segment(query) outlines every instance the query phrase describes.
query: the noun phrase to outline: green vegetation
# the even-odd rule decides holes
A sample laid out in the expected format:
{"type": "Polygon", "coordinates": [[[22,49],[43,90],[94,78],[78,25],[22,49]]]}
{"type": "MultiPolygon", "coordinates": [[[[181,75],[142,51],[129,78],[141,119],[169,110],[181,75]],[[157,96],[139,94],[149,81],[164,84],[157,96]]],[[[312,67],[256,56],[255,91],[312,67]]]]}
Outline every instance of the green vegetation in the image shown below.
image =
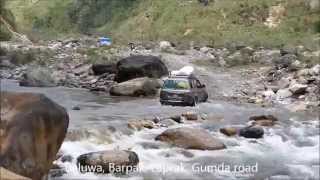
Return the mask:
{"type": "Polygon", "coordinates": [[[217,46],[233,42],[239,42],[259,46],[279,46],[282,44],[303,44],[311,48],[318,46],[318,42],[320,30],[320,11],[310,11],[305,0],[229,0],[211,1],[207,7],[195,0],[107,0],[53,0],[55,1],[47,0],[24,0],[16,1],[12,0],[7,6],[15,14],[19,30],[26,33],[34,39],[41,38],[53,39],[65,36],[76,36],[80,34],[106,35],[111,36],[117,43],[126,43],[132,41],[149,41],[168,40],[177,43],[187,44],[191,41],[203,44],[217,46]],[[270,7],[280,3],[285,7],[285,15],[281,20],[281,24],[277,27],[272,29],[265,26],[264,23],[269,14],[270,7]]]}
{"type": "MultiPolygon", "coordinates": [[[[9,10],[5,7],[6,1],[4,0],[0,0],[0,15],[3,20],[4,20],[9,24],[15,29],[15,20],[14,16],[10,10],[9,10]]],[[[11,37],[10,31],[7,28],[3,23],[4,22],[0,21],[0,41],[5,41],[10,39],[11,37]]]]}

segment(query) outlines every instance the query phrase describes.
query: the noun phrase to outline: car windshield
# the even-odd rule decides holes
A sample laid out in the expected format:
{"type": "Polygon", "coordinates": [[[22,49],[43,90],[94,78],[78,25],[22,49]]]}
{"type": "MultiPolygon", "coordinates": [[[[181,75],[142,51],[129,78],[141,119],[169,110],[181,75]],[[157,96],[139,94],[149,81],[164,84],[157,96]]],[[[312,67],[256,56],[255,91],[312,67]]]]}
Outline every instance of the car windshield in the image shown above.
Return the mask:
{"type": "Polygon", "coordinates": [[[188,81],[189,80],[179,79],[168,79],[164,81],[163,89],[178,89],[185,90],[190,89],[190,85],[188,81]]]}

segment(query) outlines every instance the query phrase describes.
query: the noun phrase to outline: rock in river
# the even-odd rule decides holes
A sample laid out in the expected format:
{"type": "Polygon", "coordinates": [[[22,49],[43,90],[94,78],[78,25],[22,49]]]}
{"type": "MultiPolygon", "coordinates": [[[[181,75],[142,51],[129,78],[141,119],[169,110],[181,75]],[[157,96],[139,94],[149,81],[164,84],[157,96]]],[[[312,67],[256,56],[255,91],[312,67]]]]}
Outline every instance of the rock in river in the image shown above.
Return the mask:
{"type": "Polygon", "coordinates": [[[96,167],[95,172],[100,173],[124,173],[127,171],[131,171],[134,166],[138,165],[139,161],[138,155],[134,152],[133,151],[119,150],[107,150],[105,151],[94,152],[90,153],[81,155],[77,158],[77,163],[81,172],[85,172],[87,171],[89,167],[96,167]]]}
{"type": "Polygon", "coordinates": [[[221,128],[220,131],[221,133],[226,135],[227,136],[233,136],[237,134],[237,129],[233,127],[224,127],[226,128],[221,128]]]}
{"type": "Polygon", "coordinates": [[[255,139],[262,138],[264,133],[264,132],[263,128],[256,126],[251,126],[247,127],[240,129],[240,131],[239,135],[244,137],[247,138],[257,138],[255,139]]]}
{"type": "Polygon", "coordinates": [[[9,170],[21,175],[34,179],[41,179],[46,174],[47,174],[65,137],[69,122],[69,118],[65,109],[52,101],[45,96],[40,94],[30,93],[1,92],[1,105],[0,142],[1,146],[0,161],[0,165],[9,170]]]}
{"type": "Polygon", "coordinates": [[[273,126],[278,119],[275,116],[271,115],[262,115],[258,116],[253,116],[248,119],[255,121],[253,123],[253,125],[268,126],[273,126]]]}
{"type": "Polygon", "coordinates": [[[131,56],[123,59],[118,62],[116,66],[117,66],[117,73],[115,79],[115,81],[120,82],[122,82],[141,77],[158,78],[168,75],[168,70],[165,64],[158,57],[154,56],[143,56],[139,55],[141,56],[131,56]]]}
{"type": "Polygon", "coordinates": [[[161,83],[160,80],[156,79],[146,78],[139,78],[131,80],[117,84],[113,85],[110,90],[110,94],[112,95],[119,96],[142,96],[140,95],[147,96],[155,95],[158,93],[158,89],[161,87],[161,83]]]}
{"type": "Polygon", "coordinates": [[[189,149],[210,150],[217,150],[226,148],[226,146],[219,140],[211,136],[206,130],[202,129],[189,128],[185,127],[181,127],[181,128],[168,129],[156,137],[156,140],[162,141],[182,148],[189,149]]]}

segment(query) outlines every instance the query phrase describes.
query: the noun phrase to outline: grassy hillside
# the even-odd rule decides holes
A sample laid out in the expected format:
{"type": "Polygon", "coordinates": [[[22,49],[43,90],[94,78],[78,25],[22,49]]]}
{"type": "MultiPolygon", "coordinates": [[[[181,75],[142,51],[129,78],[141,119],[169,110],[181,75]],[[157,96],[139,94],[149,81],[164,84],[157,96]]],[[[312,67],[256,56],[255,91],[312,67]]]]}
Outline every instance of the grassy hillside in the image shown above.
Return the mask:
{"type": "Polygon", "coordinates": [[[13,11],[20,30],[27,33],[35,39],[40,38],[56,38],[60,36],[87,34],[107,35],[112,36],[116,42],[125,43],[131,41],[146,41],[169,40],[175,42],[188,44],[191,41],[204,44],[213,45],[221,45],[233,42],[239,42],[247,44],[270,46],[278,46],[282,44],[304,44],[311,47],[317,46],[319,41],[314,40],[319,38],[320,26],[320,15],[319,11],[311,11],[306,4],[306,0],[215,0],[211,0],[207,7],[195,0],[98,0],[94,1],[78,0],[13,0],[8,3],[7,7],[13,11]],[[281,24],[276,28],[270,29],[263,24],[268,16],[270,7],[280,3],[285,7],[285,15],[281,20],[281,24]]]}

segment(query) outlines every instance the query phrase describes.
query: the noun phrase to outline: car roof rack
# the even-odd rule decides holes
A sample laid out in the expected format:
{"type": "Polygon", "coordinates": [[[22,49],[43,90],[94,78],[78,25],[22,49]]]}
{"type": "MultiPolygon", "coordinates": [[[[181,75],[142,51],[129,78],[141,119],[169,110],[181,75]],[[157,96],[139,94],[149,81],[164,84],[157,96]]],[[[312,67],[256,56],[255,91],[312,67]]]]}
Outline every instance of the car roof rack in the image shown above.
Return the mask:
{"type": "Polygon", "coordinates": [[[190,74],[173,74],[170,72],[168,77],[171,78],[191,78],[196,76],[192,73],[190,74]]]}

